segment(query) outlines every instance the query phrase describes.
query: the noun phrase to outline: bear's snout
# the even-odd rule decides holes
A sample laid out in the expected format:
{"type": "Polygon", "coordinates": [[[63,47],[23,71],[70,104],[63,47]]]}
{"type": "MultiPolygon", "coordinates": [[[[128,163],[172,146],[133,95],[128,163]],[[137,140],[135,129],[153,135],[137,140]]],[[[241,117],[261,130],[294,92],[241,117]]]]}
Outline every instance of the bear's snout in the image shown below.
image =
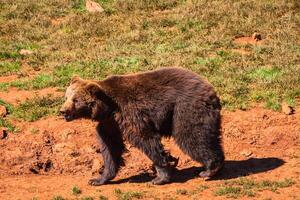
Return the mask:
{"type": "Polygon", "coordinates": [[[64,117],[66,121],[71,121],[73,118],[71,112],[72,111],[65,106],[62,106],[60,110],[59,111],[60,115],[64,117]]]}

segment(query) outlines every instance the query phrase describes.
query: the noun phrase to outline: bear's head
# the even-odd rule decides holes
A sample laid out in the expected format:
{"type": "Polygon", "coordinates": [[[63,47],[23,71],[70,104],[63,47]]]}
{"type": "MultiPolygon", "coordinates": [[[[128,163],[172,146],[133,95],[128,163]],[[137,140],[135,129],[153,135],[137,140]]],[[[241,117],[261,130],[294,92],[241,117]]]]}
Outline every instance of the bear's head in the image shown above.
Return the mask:
{"type": "Polygon", "coordinates": [[[60,114],[64,116],[64,118],[68,121],[79,118],[102,119],[109,115],[113,111],[113,107],[111,104],[111,100],[105,93],[99,84],[95,82],[87,80],[84,80],[77,76],[74,76],[71,80],[71,84],[67,89],[65,95],[65,102],[60,110],[60,114]]]}

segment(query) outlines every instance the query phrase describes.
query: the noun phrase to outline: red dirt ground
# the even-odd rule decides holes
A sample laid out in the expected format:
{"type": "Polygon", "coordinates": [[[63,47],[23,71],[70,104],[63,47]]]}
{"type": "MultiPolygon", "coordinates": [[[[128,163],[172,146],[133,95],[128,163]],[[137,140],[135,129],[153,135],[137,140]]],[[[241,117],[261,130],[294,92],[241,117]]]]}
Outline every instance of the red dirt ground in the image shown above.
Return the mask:
{"type": "Polygon", "coordinates": [[[246,44],[255,45],[260,45],[264,43],[265,42],[264,38],[263,40],[258,40],[252,37],[238,37],[240,38],[236,38],[233,42],[240,45],[248,45],[246,44]]]}
{"type": "Polygon", "coordinates": [[[65,94],[62,92],[58,91],[58,89],[56,88],[47,88],[39,90],[30,91],[26,90],[20,90],[17,88],[10,88],[9,91],[5,92],[0,92],[0,99],[4,100],[4,101],[13,105],[16,105],[28,99],[30,99],[38,96],[40,97],[50,95],[52,95],[52,97],[57,97],[62,96],[65,94]]]}
{"type": "Polygon", "coordinates": [[[95,123],[87,120],[78,120],[71,122],[66,122],[58,117],[48,117],[32,123],[18,122],[17,126],[21,129],[17,134],[9,133],[7,137],[0,141],[0,199],[31,199],[35,197],[39,199],[52,199],[56,194],[68,199],[79,199],[85,196],[91,196],[97,199],[101,194],[111,199],[116,199],[114,191],[117,187],[124,191],[136,191],[143,192],[144,199],[225,199],[225,196],[218,197],[214,195],[215,188],[226,181],[245,176],[250,179],[258,180],[283,180],[288,177],[296,182],[293,186],[279,189],[277,192],[265,191],[258,192],[254,197],[243,197],[239,199],[299,199],[300,189],[300,113],[296,111],[292,116],[263,109],[258,107],[247,111],[240,111],[232,112],[226,111],[222,112],[223,119],[222,126],[224,146],[226,157],[226,162],[222,171],[212,180],[207,181],[196,177],[196,167],[200,166],[182,153],[176,146],[172,140],[163,140],[167,150],[180,159],[173,183],[162,186],[154,186],[148,183],[152,178],[151,163],[144,155],[134,148],[128,146],[129,151],[125,155],[126,165],[111,184],[98,187],[87,186],[88,179],[97,175],[103,163],[100,154],[100,147],[97,142],[95,131],[95,123]],[[183,189],[191,192],[200,186],[209,186],[207,190],[190,195],[178,194],[177,189],[183,189]],[[77,197],[71,194],[71,189],[75,184],[82,190],[82,194],[77,197]]]}

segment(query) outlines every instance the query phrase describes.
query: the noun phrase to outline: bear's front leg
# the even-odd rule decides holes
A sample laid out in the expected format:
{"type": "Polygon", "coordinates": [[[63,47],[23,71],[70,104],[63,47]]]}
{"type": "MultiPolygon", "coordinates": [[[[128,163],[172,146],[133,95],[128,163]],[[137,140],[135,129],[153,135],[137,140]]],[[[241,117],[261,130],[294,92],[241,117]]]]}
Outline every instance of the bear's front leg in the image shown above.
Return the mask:
{"type": "Polygon", "coordinates": [[[120,166],[124,164],[122,157],[122,155],[125,150],[125,146],[119,129],[116,122],[112,119],[104,119],[97,127],[97,133],[101,147],[101,151],[104,163],[104,168],[103,172],[99,178],[94,179],[90,179],[89,182],[90,185],[97,186],[102,185],[113,179],[116,175],[120,167],[120,166]]]}

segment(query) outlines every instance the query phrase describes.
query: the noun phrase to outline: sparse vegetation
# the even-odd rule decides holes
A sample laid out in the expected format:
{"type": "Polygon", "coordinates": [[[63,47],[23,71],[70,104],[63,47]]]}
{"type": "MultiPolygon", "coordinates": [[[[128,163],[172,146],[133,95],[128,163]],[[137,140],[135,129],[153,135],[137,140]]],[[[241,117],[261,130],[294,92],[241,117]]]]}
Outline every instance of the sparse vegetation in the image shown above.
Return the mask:
{"type": "Polygon", "coordinates": [[[6,102],[1,99],[0,100],[0,105],[5,107],[9,115],[10,114],[13,112],[13,106],[10,104],[6,102]]]}
{"type": "Polygon", "coordinates": [[[42,117],[52,114],[56,114],[58,111],[58,109],[62,102],[63,101],[61,97],[55,98],[54,98],[50,96],[45,96],[47,97],[36,97],[32,99],[28,100],[27,100],[16,107],[13,112],[12,117],[19,119],[21,119],[27,121],[34,121],[39,119],[42,117]]]}
{"type": "Polygon", "coordinates": [[[143,198],[143,193],[139,192],[132,191],[124,192],[123,191],[119,189],[115,189],[114,191],[115,195],[116,196],[118,200],[124,200],[139,199],[143,198]]]}
{"type": "Polygon", "coordinates": [[[76,186],[73,186],[72,189],[72,193],[73,195],[77,195],[81,194],[82,191],[76,186]]]}
{"type": "Polygon", "coordinates": [[[197,186],[196,189],[190,191],[189,190],[188,195],[191,195],[189,196],[200,193],[209,188],[207,185],[199,185],[201,186],[197,186]]]}
{"type": "Polygon", "coordinates": [[[92,197],[88,196],[87,197],[83,197],[79,200],[94,200],[94,198],[92,197]]]}
{"type": "MultiPolygon", "coordinates": [[[[8,119],[0,118],[0,127],[4,127],[8,129],[7,130],[11,132],[15,131],[15,127],[8,119]]],[[[9,115],[10,114],[13,112],[13,106],[7,103],[1,99],[0,100],[0,105],[5,107],[9,115]]]]}
{"type": "Polygon", "coordinates": [[[253,197],[257,194],[256,193],[261,191],[268,190],[275,192],[280,188],[284,188],[289,187],[295,184],[295,183],[296,182],[291,179],[285,179],[281,181],[273,181],[265,180],[257,182],[253,180],[246,178],[240,178],[240,179],[232,181],[227,181],[221,186],[216,190],[215,189],[214,194],[217,196],[225,196],[229,198],[237,198],[241,196],[253,197]]]}
{"type": "Polygon", "coordinates": [[[1,61],[0,59],[0,76],[10,75],[10,74],[20,71],[20,64],[16,62],[1,61]]]}
{"type": "Polygon", "coordinates": [[[14,125],[7,120],[2,118],[0,118],[0,127],[4,127],[7,128],[8,131],[13,132],[15,129],[14,125]]]}
{"type": "Polygon", "coordinates": [[[217,196],[225,196],[229,198],[237,198],[241,193],[241,189],[240,187],[228,186],[224,186],[226,187],[222,187],[217,190],[216,190],[214,194],[217,196]]]}
{"type": "Polygon", "coordinates": [[[99,200],[108,200],[108,197],[101,195],[99,196],[99,200]]]}
{"type": "Polygon", "coordinates": [[[51,199],[54,200],[64,200],[66,199],[59,195],[57,196],[55,196],[51,199]]]}
{"type": "Polygon", "coordinates": [[[176,194],[181,195],[187,195],[188,193],[188,191],[184,189],[177,189],[176,192],[176,194]]]}

